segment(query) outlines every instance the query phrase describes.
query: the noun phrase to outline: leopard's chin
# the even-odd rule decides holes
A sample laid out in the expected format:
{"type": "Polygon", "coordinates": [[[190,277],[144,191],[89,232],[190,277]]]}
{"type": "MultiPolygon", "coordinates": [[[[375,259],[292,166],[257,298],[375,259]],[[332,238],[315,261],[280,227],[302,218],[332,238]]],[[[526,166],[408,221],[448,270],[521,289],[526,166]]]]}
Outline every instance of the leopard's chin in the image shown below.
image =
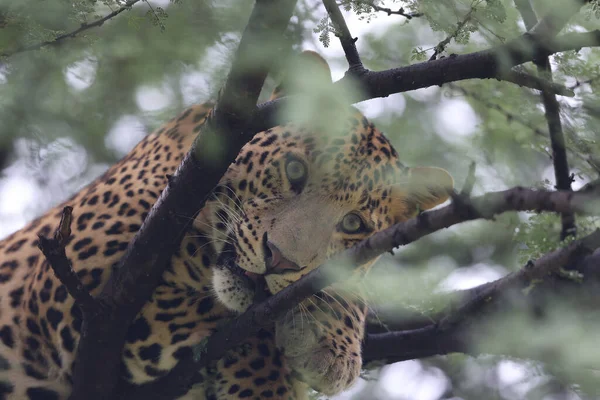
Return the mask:
{"type": "Polygon", "coordinates": [[[213,287],[218,299],[229,309],[238,312],[242,312],[248,309],[253,303],[262,301],[267,297],[271,295],[263,275],[252,273],[245,270],[240,267],[232,260],[222,260],[213,271],[213,287]]]}

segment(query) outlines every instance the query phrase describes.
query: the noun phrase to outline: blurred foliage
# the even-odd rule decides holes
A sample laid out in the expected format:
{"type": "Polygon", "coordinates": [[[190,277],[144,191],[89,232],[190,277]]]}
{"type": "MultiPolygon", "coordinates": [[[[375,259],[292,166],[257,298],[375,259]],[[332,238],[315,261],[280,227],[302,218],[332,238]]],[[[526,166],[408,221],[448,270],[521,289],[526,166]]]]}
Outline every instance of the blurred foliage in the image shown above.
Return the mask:
{"type": "MultiPolygon", "coordinates": [[[[22,48],[51,40],[91,23],[127,4],[120,0],[0,0],[0,160],[0,235],[5,235],[53,204],[70,196],[126,153],[141,137],[188,105],[215,98],[226,75],[231,58],[253,3],[227,0],[167,0],[141,1],[101,26],[84,30],[78,35],[34,51],[18,52],[22,48]]],[[[405,165],[435,165],[451,171],[460,190],[471,161],[477,162],[475,195],[516,185],[552,188],[554,178],[546,122],[538,91],[492,79],[465,81],[396,95],[357,104],[389,136],[405,165]]],[[[574,312],[578,309],[558,302],[545,318],[532,319],[527,310],[499,319],[485,336],[497,349],[497,355],[477,357],[454,355],[388,366],[363,374],[367,379],[341,398],[389,399],[597,399],[598,359],[593,333],[599,330],[598,316],[574,312]]],[[[470,222],[427,237],[383,258],[365,284],[375,305],[399,316],[402,309],[428,316],[444,308],[444,291],[476,285],[522,267],[527,261],[564,245],[558,241],[561,220],[556,216],[511,213],[490,221],[470,222]]],[[[438,57],[483,50],[523,34],[524,26],[512,0],[340,0],[347,15],[371,28],[358,34],[350,23],[366,68],[379,71],[438,57]],[[410,19],[378,10],[372,5],[424,16],[410,19]]],[[[562,53],[552,57],[554,80],[574,90],[575,98],[559,97],[567,150],[577,189],[600,173],[600,96],[600,51],[595,48],[562,53]]],[[[331,24],[319,0],[302,0],[285,36],[292,52],[308,45],[330,53],[326,55],[338,77],[345,65],[331,24]]],[[[297,85],[314,93],[317,101],[295,104],[285,112],[323,128],[337,111],[328,106],[349,92],[329,93],[320,85],[306,85],[305,78],[311,71],[296,71],[297,85]]],[[[600,1],[594,0],[570,21],[564,32],[599,29],[600,1]]],[[[567,2],[531,1],[537,15],[563,12],[567,2]]],[[[579,236],[599,227],[596,218],[577,218],[579,236]]],[[[260,100],[265,100],[276,81],[270,77],[260,100]]],[[[521,66],[523,72],[536,73],[534,65],[521,66]]]]}

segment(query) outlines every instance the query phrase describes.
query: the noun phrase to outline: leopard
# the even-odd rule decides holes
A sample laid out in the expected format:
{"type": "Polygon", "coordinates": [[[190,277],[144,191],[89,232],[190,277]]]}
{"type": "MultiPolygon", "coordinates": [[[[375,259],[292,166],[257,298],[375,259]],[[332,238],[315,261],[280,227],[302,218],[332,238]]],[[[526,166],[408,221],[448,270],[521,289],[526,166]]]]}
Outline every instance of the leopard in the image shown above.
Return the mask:
{"type": "MultiPolygon", "coordinates": [[[[430,166],[405,167],[388,138],[357,109],[348,105],[349,111],[330,133],[293,121],[256,133],[238,154],[201,210],[193,217],[153,293],[128,328],[119,374],[128,383],[138,386],[164,377],[201,342],[219,329],[219,324],[251,307],[258,290],[271,297],[334,256],[374,234],[446,202],[454,182],[446,169],[430,166]]],[[[141,140],[127,155],[82,190],[0,242],[0,399],[66,400],[71,392],[73,366],[82,329],[82,312],[38,248],[39,236],[50,236],[59,223],[65,205],[73,208],[72,232],[65,245],[66,254],[83,286],[93,296],[99,295],[155,203],[184,158],[207,119],[214,102],[193,105],[141,140]]],[[[199,371],[198,381],[181,399],[306,399],[311,388],[329,397],[347,389],[360,377],[362,362],[361,349],[369,306],[360,287],[375,259],[359,267],[344,280],[326,288],[296,305],[271,326],[262,329],[199,371]]],[[[320,67],[321,74],[331,83],[331,71],[326,61],[316,52],[305,51],[298,57],[320,67]]],[[[276,87],[271,99],[287,95],[284,83],[276,87]]]]}

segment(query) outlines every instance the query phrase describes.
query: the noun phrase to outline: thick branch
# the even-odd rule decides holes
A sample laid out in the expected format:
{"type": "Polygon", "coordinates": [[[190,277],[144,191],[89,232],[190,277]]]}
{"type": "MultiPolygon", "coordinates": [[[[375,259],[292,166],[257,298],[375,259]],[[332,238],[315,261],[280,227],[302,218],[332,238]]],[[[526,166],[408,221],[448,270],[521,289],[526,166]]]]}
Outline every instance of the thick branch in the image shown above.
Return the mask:
{"type": "MultiPolygon", "coordinates": [[[[600,252],[589,255],[600,246],[600,229],[582,239],[575,241],[568,246],[545,255],[536,261],[528,264],[519,270],[496,281],[466,291],[459,306],[426,323],[421,327],[389,332],[368,334],[363,345],[363,358],[365,363],[377,360],[384,360],[391,362],[427,357],[455,352],[473,353],[474,334],[469,332],[470,328],[482,319],[491,316],[483,311],[499,304],[501,298],[509,293],[523,293],[515,290],[526,288],[534,281],[539,281],[551,276],[567,265],[575,263],[581,271],[592,264],[599,273],[596,262],[600,261],[600,252]]],[[[451,293],[448,297],[456,297],[456,293],[451,293]]]]}
{"type": "MultiPolygon", "coordinates": [[[[545,56],[565,51],[600,45],[600,30],[584,33],[569,33],[550,41],[544,41],[536,36],[524,35],[506,44],[478,52],[461,55],[455,55],[440,59],[382,71],[368,71],[360,76],[351,78],[361,86],[362,92],[356,97],[347,99],[349,104],[432,86],[440,86],[447,83],[470,79],[501,79],[502,75],[510,72],[511,67],[545,56]]],[[[286,106],[287,98],[282,98],[259,105],[249,129],[253,132],[263,131],[281,123],[281,112],[286,106]]],[[[335,83],[333,87],[345,85],[350,78],[345,77],[335,83]]]]}
{"type": "Polygon", "coordinates": [[[101,18],[89,23],[82,23],[79,28],[67,33],[58,36],[53,39],[17,48],[0,54],[0,57],[9,57],[15,54],[36,50],[38,50],[44,47],[57,45],[66,39],[75,37],[81,33],[95,27],[98,27],[102,25],[107,21],[115,17],[130,8],[141,0],[130,0],[119,8],[101,18]]]}
{"type": "MultiPolygon", "coordinates": [[[[560,114],[560,105],[555,95],[548,90],[542,90],[541,96],[544,105],[545,113],[551,144],[554,169],[557,190],[571,190],[571,185],[572,179],[570,175],[560,114]]],[[[529,0],[515,0],[515,4],[522,16],[527,29],[532,30],[537,23],[537,18],[529,0]]],[[[565,213],[561,215],[562,223],[561,240],[564,240],[567,236],[576,234],[575,219],[573,213],[565,213]]],[[[552,81],[552,71],[549,58],[546,57],[534,60],[539,74],[547,81],[552,81]]]]}
{"type": "Polygon", "coordinates": [[[268,60],[276,60],[281,51],[273,38],[282,38],[297,0],[257,0],[239,45],[223,94],[210,118],[204,125],[196,141],[145,220],[142,226],[130,244],[126,254],[100,296],[100,300],[109,305],[108,310],[91,319],[84,319],[73,375],[74,383],[71,399],[112,399],[119,373],[119,366],[125,336],[131,322],[153,292],[171,256],[180,242],[181,236],[187,226],[246,142],[253,135],[242,135],[248,122],[269,69],[268,60]],[[222,152],[215,154],[215,143],[220,143],[222,152]],[[208,148],[214,151],[210,154],[201,154],[208,148]]]}

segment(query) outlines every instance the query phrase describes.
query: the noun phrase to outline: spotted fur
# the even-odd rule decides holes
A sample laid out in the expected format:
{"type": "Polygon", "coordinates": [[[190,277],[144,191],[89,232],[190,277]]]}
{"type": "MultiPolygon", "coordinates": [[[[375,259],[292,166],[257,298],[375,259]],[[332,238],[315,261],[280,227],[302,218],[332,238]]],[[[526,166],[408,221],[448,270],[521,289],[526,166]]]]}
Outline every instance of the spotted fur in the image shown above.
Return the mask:
{"type": "MultiPolygon", "coordinates": [[[[257,134],[242,150],[205,207],[201,210],[167,266],[159,286],[129,329],[121,366],[123,378],[139,385],[165,375],[190,348],[215,330],[220,320],[248,308],[262,281],[269,293],[276,293],[340,251],[354,245],[367,236],[444,201],[452,180],[445,171],[433,168],[408,169],[402,165],[389,141],[361,114],[356,111],[335,132],[316,132],[289,123],[257,134]],[[302,182],[293,179],[300,170],[305,172],[302,182]],[[348,227],[360,226],[360,230],[348,232],[348,227]]],[[[67,399],[72,381],[71,372],[81,328],[81,314],[37,248],[37,235],[48,235],[57,225],[64,204],[74,207],[73,233],[65,249],[79,277],[91,293],[97,296],[166,183],[166,174],[173,174],[204,122],[211,104],[192,106],[140,142],[126,157],[73,197],[0,242],[0,399],[67,399]]],[[[307,385],[328,395],[347,389],[357,378],[361,365],[360,347],[366,310],[357,285],[370,265],[365,265],[346,284],[333,286],[297,306],[271,328],[262,330],[202,372],[202,380],[184,398],[205,399],[251,398],[305,399],[307,385]]]]}

